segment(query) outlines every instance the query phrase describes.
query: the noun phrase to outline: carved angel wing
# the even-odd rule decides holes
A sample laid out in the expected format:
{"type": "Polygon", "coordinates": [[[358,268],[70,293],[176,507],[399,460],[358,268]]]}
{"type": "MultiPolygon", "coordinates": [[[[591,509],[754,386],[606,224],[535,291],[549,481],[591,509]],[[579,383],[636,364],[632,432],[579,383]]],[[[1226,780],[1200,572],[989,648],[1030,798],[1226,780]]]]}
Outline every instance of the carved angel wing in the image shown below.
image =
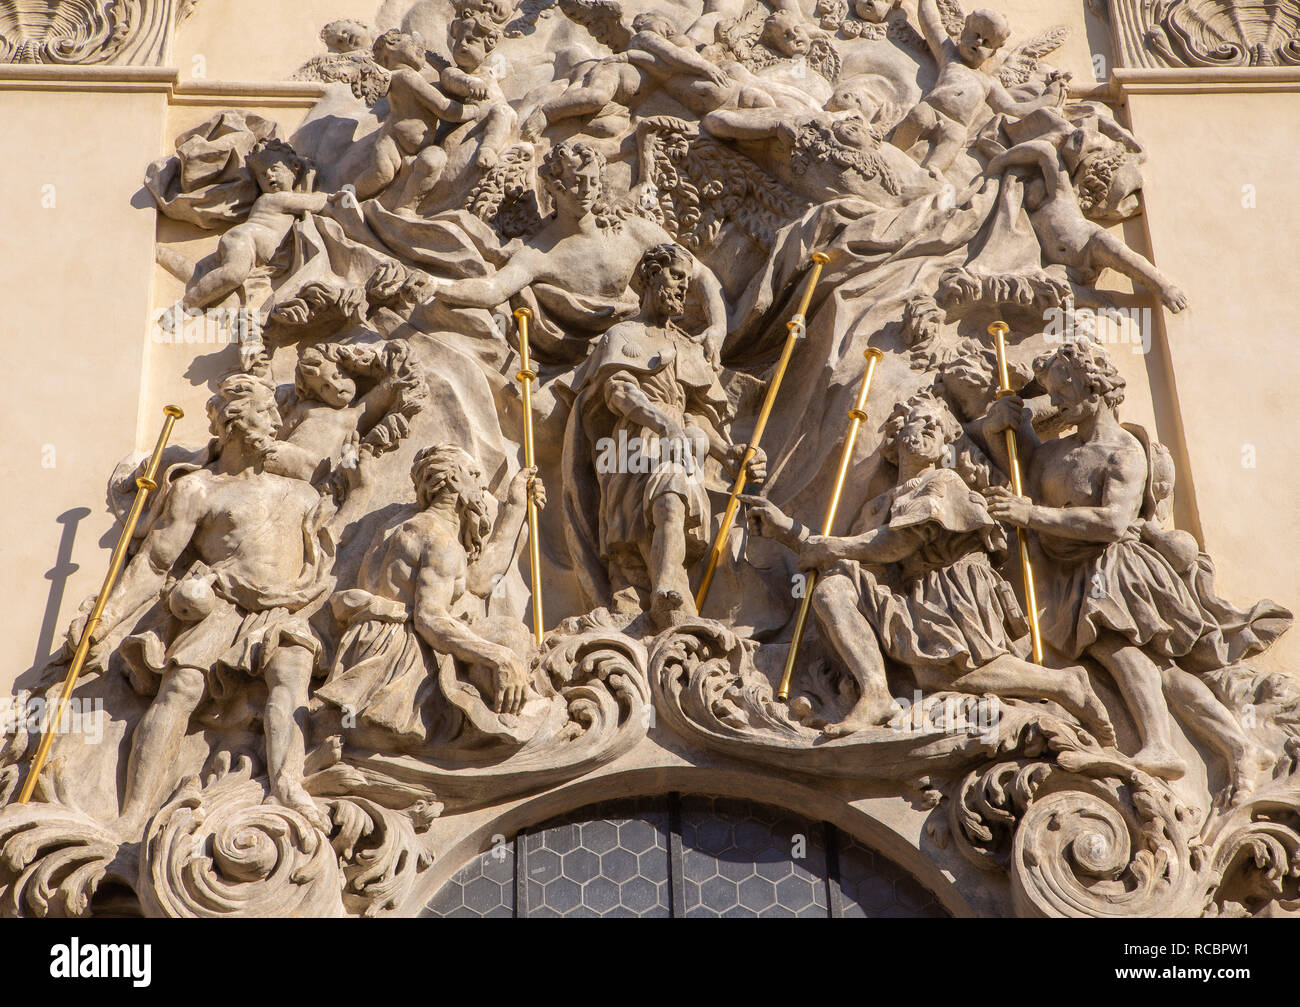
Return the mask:
{"type": "Polygon", "coordinates": [[[570,20],[586,28],[593,37],[616,52],[623,52],[627,47],[633,35],[630,29],[623,21],[623,8],[616,0],[558,0],[559,7],[570,20]]]}
{"type": "Polygon", "coordinates": [[[966,14],[957,0],[937,0],[937,5],[939,9],[940,18],[946,31],[950,36],[955,38],[960,35],[965,22],[966,14]]]}
{"type": "Polygon", "coordinates": [[[658,116],[639,122],[642,182],[637,211],[656,221],[686,247],[697,253],[708,248],[728,221],[734,221],[752,242],[765,252],[770,252],[777,230],[803,214],[810,205],[748,158],[696,130],[684,121],[658,116]]]}
{"type": "Polygon", "coordinates": [[[999,81],[1006,87],[1013,87],[1027,83],[1039,69],[1038,62],[1042,57],[1058,49],[1070,32],[1067,26],[1058,25],[1022,43],[1006,57],[998,72],[999,81]]]}

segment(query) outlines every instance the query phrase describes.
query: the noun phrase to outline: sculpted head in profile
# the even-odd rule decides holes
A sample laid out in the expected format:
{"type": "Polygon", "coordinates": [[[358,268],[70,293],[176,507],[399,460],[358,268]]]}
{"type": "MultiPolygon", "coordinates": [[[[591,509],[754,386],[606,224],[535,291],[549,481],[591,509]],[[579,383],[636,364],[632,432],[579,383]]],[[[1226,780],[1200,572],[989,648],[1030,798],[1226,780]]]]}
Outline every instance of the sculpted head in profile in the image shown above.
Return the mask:
{"type": "Polygon", "coordinates": [[[460,523],[460,542],[471,560],[479,554],[485,537],[491,528],[481,468],[468,452],[454,444],[442,444],[422,449],[414,458],[411,476],[421,510],[427,510],[434,507],[451,509],[460,523]]]}
{"type": "Polygon", "coordinates": [[[1071,340],[1052,352],[1035,359],[1033,367],[1036,377],[1046,390],[1053,405],[1060,410],[1058,421],[1065,424],[1093,418],[1103,411],[1115,413],[1125,396],[1125,381],[1100,344],[1087,340],[1071,340]]]}
{"type": "Polygon", "coordinates": [[[253,374],[235,373],[224,378],[206,405],[212,435],[216,438],[218,451],[223,452],[233,445],[243,445],[259,453],[265,451],[276,438],[282,422],[273,387],[268,382],[253,374]]]}
{"type": "Polygon", "coordinates": [[[684,311],[694,264],[688,252],[677,243],[664,243],[648,250],[642,257],[633,280],[633,288],[641,296],[643,305],[656,320],[663,321],[679,317],[684,311]]]}

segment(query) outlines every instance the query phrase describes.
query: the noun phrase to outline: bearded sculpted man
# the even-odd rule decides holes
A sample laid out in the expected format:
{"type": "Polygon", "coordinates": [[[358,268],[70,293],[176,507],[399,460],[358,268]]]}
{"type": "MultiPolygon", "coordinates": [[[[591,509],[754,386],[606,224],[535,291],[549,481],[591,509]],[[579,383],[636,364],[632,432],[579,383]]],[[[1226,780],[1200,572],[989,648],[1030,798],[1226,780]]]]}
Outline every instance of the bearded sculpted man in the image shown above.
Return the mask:
{"type": "Polygon", "coordinates": [[[1124,695],[1142,742],[1133,762],[1150,774],[1173,780],[1185,774],[1186,762],[1174,747],[1167,697],[1190,726],[1228,760],[1231,797],[1239,800],[1254,787],[1258,774],[1272,769],[1277,757],[1249,737],[1230,711],[1193,672],[1211,671],[1266,648],[1290,625],[1290,613],[1271,603],[1256,606],[1250,618],[1233,617],[1194,591],[1161,551],[1143,539],[1143,505],[1152,464],[1142,444],[1116,417],[1126,384],[1099,344],[1074,340],[1035,362],[1035,373],[1057,410],[1053,426],[1074,432],[1041,440],[1020,397],[1005,397],[991,406],[983,425],[993,459],[1006,470],[1003,430],[1018,430],[1030,497],[1017,497],[1004,487],[990,489],[989,512],[998,519],[1033,532],[1046,561],[1040,591],[1044,640],[1069,659],[1088,654],[1108,670],[1124,695]]]}
{"type": "MultiPolygon", "coordinates": [[[[512,479],[494,525],[490,520],[482,473],[470,454],[454,444],[423,448],[410,469],[420,510],[392,528],[381,529],[367,547],[355,587],[335,594],[331,603],[335,615],[345,628],[333,667],[316,697],[342,711],[347,721],[354,719],[362,742],[411,750],[454,740],[467,743],[485,738],[517,741],[518,718],[530,693],[526,660],[533,640],[519,618],[489,617],[471,611],[474,602],[487,598],[509,567],[525,516],[528,496],[541,508],[545,503],[545,488],[533,469],[522,469],[512,479]],[[468,677],[468,689],[457,678],[468,677]]],[[[369,461],[363,459],[349,506],[369,498],[369,461]]]]}
{"type": "MultiPolygon", "coordinates": [[[[648,250],[641,258],[634,284],[643,299],[640,316],[610,328],[573,380],[577,400],[565,435],[566,531],[572,553],[582,557],[591,553],[593,541],[610,583],[592,584],[591,561],[577,564],[590,602],[596,605],[612,598],[614,612],[637,614],[644,609],[647,594],[652,621],[662,628],[696,615],[687,566],[707,548],[711,526],[704,462],[713,456],[734,476],[745,456],[746,446],[732,443],[724,428],[731,409],[720,381],[716,349],[682,327],[694,260],[679,244],[667,243],[648,250]],[[594,459],[599,501],[595,535],[589,525],[588,468],[594,459]]],[[[748,477],[761,481],[767,470],[761,449],[748,464],[748,477]]]]}
{"type": "MultiPolygon", "coordinates": [[[[251,678],[264,678],[267,694],[263,717],[268,775],[273,796],[325,831],[328,823],[303,788],[304,728],[309,685],[322,647],[307,621],[328,594],[330,550],[321,539],[334,504],[305,481],[272,473],[263,466],[281,423],[272,386],[256,376],[240,373],[227,376],[207,404],[214,441],[212,462],[172,480],[160,513],[114,591],[92,636],[98,641],[126,619],[164,596],[169,613],[163,622],[125,638],[120,649],[136,688],[158,693],[135,730],[127,768],[121,826],[137,831],[166,795],[162,792],[185,738],[190,719],[205,698],[223,702],[248,686],[251,678]]],[[[78,639],[84,616],[69,628],[70,639],[78,639]]]]}

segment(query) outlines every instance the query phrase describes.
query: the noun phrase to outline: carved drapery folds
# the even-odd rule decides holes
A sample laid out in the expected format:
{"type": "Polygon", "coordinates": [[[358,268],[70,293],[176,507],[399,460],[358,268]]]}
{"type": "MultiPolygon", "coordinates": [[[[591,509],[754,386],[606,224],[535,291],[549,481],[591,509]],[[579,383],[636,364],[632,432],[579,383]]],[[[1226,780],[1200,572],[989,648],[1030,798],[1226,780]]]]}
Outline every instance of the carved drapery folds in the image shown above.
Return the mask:
{"type": "Polygon", "coordinates": [[[1300,66],[1300,3],[1292,0],[1106,0],[1118,65],[1134,67],[1277,67],[1300,66]]]}
{"type": "MultiPolygon", "coordinates": [[[[1266,598],[1242,607],[1217,595],[1214,564],[1189,533],[1171,526],[1174,454],[1144,427],[1123,423],[1125,382],[1110,347],[1149,348],[1151,310],[1185,311],[1189,298],[1111,226],[1141,212],[1143,145],[1102,102],[1071,100],[1066,76],[1046,65],[1065,29],[1018,32],[999,15],[943,2],[820,4],[814,18],[760,5],[718,25],[718,11],[628,17],[614,0],[460,0],[432,35],[335,20],[298,76],[331,85],[297,131],[246,111],[216,111],[146,170],[146,188],[168,223],[157,259],[185,288],[157,320],[156,343],[214,343],[238,334],[238,352],[195,348],[212,397],[165,454],[127,564],[96,626],[78,701],[103,705],[106,745],[56,737],[32,804],[0,809],[0,912],[6,915],[371,916],[412,911],[446,863],[434,860],[505,815],[680,767],[888,798],[942,870],[983,879],[1004,912],[1035,916],[1262,915],[1298,908],[1300,690],[1250,662],[1289,629],[1292,613],[1266,598]],[[1040,648],[1031,645],[1017,535],[1032,541],[1040,648]],[[1152,303],[1121,309],[1098,276],[1121,271],[1152,303]],[[1008,434],[1026,458],[1024,496],[1014,495],[1008,434]],[[994,319],[1007,323],[1005,380],[988,333],[994,319]],[[840,506],[835,534],[812,535],[832,494],[840,506]],[[721,534],[730,488],[740,482],[735,526],[721,534]],[[701,588],[713,541],[717,576],[701,588]]],[[[1170,60],[1285,64],[1294,52],[1294,0],[1267,6],[1272,21],[1202,0],[1142,8],[1170,60]]],[[[145,5],[61,5],[85,13],[83,34],[27,35],[66,61],[102,37],[96,58],[126,58],[145,5]]],[[[0,798],[13,793],[37,746],[39,723],[0,734],[0,798]]],[[[110,500],[130,499],[141,468],[131,456],[111,476],[110,500]]],[[[44,699],[57,691],[67,656],[47,670],[44,699]]]]}
{"type": "Polygon", "coordinates": [[[0,62],[35,64],[76,64],[165,65],[170,56],[174,32],[191,13],[198,0],[11,0],[0,5],[0,62]]]}

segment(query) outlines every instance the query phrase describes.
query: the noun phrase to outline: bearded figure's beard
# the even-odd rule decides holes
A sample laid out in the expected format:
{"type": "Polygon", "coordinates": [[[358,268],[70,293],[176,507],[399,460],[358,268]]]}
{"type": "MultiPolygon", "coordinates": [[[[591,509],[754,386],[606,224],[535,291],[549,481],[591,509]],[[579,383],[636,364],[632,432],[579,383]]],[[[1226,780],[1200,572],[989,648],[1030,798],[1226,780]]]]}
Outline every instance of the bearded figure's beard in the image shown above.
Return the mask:
{"type": "Polygon", "coordinates": [[[219,420],[216,436],[218,450],[222,450],[232,444],[241,443],[261,459],[276,441],[279,423],[265,413],[258,413],[232,406],[219,420]]]}

